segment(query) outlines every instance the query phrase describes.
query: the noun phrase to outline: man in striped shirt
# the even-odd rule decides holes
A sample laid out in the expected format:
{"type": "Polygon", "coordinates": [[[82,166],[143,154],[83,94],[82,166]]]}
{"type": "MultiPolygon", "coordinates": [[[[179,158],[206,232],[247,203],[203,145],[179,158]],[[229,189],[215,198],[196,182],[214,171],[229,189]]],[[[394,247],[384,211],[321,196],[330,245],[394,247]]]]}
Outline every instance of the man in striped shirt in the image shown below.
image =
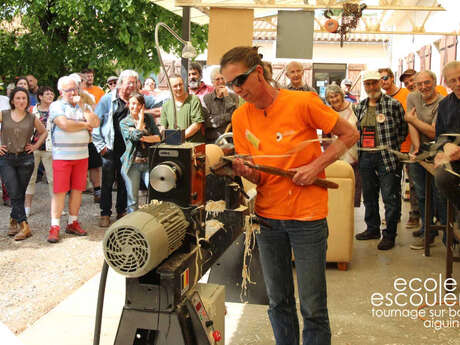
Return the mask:
{"type": "Polygon", "coordinates": [[[86,178],[88,167],[88,145],[92,129],[99,126],[99,119],[89,106],[83,103],[79,95],[79,87],[73,79],[66,75],[58,80],[58,89],[62,98],[50,105],[49,120],[52,124],[51,135],[53,146],[53,174],[54,178],[53,195],[51,206],[51,226],[47,242],[54,243],[59,241],[60,219],[64,206],[66,192],[70,190],[69,205],[69,220],[65,232],[71,234],[82,236],[87,235],[86,231],[81,228],[78,217],[81,201],[81,196],[86,187],[86,178]]]}

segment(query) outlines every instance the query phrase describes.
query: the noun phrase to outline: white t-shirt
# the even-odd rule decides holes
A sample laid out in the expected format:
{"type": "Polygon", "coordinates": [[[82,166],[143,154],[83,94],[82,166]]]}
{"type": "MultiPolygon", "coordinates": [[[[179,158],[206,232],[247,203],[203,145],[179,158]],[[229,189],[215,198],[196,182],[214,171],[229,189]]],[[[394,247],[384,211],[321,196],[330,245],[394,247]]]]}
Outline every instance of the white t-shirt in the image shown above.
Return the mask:
{"type": "Polygon", "coordinates": [[[2,110],[6,110],[10,109],[9,98],[6,96],[0,95],[0,111],[2,110]]]}

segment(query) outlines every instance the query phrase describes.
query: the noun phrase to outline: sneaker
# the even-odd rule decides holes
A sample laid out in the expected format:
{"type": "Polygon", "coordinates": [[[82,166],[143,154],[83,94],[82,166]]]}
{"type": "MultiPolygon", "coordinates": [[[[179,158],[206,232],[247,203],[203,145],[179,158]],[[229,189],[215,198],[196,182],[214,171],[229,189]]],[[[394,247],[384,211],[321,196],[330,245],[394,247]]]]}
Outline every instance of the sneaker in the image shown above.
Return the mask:
{"type": "Polygon", "coordinates": [[[424,235],[424,230],[422,229],[417,230],[412,232],[413,237],[423,237],[424,235]]]}
{"type": "MultiPolygon", "coordinates": [[[[425,248],[425,239],[423,238],[418,238],[414,243],[410,245],[410,249],[415,250],[421,250],[425,248]]],[[[434,241],[434,237],[429,237],[428,240],[428,246],[431,247],[435,246],[434,241]]]]}
{"type": "Polygon", "coordinates": [[[81,226],[79,222],[78,221],[74,221],[73,223],[67,225],[65,232],[69,234],[71,234],[79,236],[86,236],[87,234],[87,232],[81,228],[81,226]]]}
{"type": "Polygon", "coordinates": [[[47,241],[50,243],[57,243],[59,240],[59,235],[60,227],[58,226],[51,226],[49,233],[49,235],[47,241]]]}
{"type": "Polygon", "coordinates": [[[380,237],[380,233],[377,233],[371,232],[368,230],[365,231],[356,235],[355,238],[358,240],[364,240],[379,239],[380,237]]]}
{"type": "Polygon", "coordinates": [[[406,228],[412,228],[419,227],[420,225],[420,218],[414,217],[409,217],[409,218],[406,224],[406,228]]]}
{"type": "Polygon", "coordinates": [[[99,227],[109,227],[110,225],[110,216],[101,216],[99,220],[99,227]]]}
{"type": "Polygon", "coordinates": [[[388,250],[393,248],[395,244],[395,240],[387,237],[383,237],[381,241],[379,243],[377,247],[380,250],[388,250]]]}

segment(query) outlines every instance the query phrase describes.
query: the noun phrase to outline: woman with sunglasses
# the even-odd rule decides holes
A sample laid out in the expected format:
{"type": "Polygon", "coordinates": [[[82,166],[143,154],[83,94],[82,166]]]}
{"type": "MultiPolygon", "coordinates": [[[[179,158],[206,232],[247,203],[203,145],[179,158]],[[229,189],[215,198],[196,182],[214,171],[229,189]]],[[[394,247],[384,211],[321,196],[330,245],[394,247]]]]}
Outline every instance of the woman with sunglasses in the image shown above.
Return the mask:
{"type": "Polygon", "coordinates": [[[329,107],[313,92],[300,92],[283,89],[279,90],[270,85],[265,75],[261,59],[254,47],[237,47],[225,53],[221,60],[221,72],[235,93],[247,102],[234,111],[232,118],[233,136],[236,154],[253,156],[256,163],[291,171],[296,174],[291,178],[276,176],[248,167],[242,159],[235,159],[232,164],[235,175],[242,176],[257,185],[257,197],[254,210],[261,220],[260,229],[256,236],[269,303],[268,313],[277,345],[299,344],[299,332],[303,337],[303,344],[318,345],[331,345],[331,335],[327,305],[326,272],[326,253],[328,228],[326,220],[328,191],[314,184],[318,177],[325,177],[324,169],[350,148],[359,138],[358,132],[345,120],[329,107]],[[338,137],[323,153],[319,144],[305,145],[307,141],[317,139],[317,129],[338,137]],[[304,328],[300,333],[291,260],[292,250],[295,256],[298,291],[304,328]]]}
{"type": "Polygon", "coordinates": [[[26,189],[33,171],[34,165],[34,159],[33,152],[42,146],[47,136],[47,132],[41,121],[33,115],[27,111],[29,104],[29,94],[27,90],[23,88],[14,88],[10,95],[10,102],[11,110],[5,110],[0,113],[1,131],[0,162],[0,173],[2,176],[10,197],[12,206],[10,217],[10,223],[8,235],[13,236],[16,241],[23,240],[31,236],[30,228],[27,222],[24,205],[26,189]],[[33,136],[34,128],[38,133],[38,138],[35,144],[31,144],[31,139],[33,136]]]}
{"type": "Polygon", "coordinates": [[[150,144],[161,142],[159,131],[152,116],[145,113],[145,100],[143,94],[135,93],[129,97],[129,115],[120,122],[120,127],[126,148],[125,152],[121,158],[122,165],[121,169],[121,173],[125,182],[127,193],[127,206],[128,214],[138,209],[138,197],[141,178],[147,187],[149,183],[148,148],[150,144]]]}

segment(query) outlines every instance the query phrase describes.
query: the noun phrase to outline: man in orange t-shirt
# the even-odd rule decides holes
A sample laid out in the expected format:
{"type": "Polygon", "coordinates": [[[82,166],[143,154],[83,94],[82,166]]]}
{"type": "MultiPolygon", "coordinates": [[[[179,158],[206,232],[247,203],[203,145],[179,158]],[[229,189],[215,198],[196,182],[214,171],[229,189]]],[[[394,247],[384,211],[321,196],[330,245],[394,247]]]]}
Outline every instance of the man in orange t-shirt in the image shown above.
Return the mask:
{"type": "MultiPolygon", "coordinates": [[[[100,202],[101,192],[102,163],[102,159],[100,155],[97,151],[93,143],[91,141],[88,145],[89,155],[88,168],[88,172],[91,182],[93,186],[93,195],[95,204],[100,202]]],[[[94,82],[94,70],[88,68],[82,70],[81,75],[83,76],[82,81],[83,81],[82,85],[84,90],[94,97],[94,108],[105,93],[102,88],[93,84],[94,82]]]]}
{"type": "Polygon", "coordinates": [[[303,344],[330,344],[331,335],[328,316],[325,272],[327,237],[327,190],[312,184],[319,177],[325,177],[324,168],[337,159],[355,143],[359,136],[357,130],[330,108],[314,93],[275,89],[267,81],[262,61],[254,47],[236,47],[227,52],[221,59],[221,71],[227,81],[227,85],[247,102],[234,112],[232,122],[236,153],[253,156],[255,162],[294,171],[294,178],[275,176],[245,166],[241,159],[234,160],[233,167],[235,174],[244,177],[257,185],[256,214],[262,221],[260,232],[256,235],[269,302],[269,315],[277,345],[299,344],[299,331],[291,263],[291,251],[294,252],[302,316],[304,320],[303,344]],[[308,140],[317,139],[316,129],[339,137],[322,153],[319,141],[306,144],[308,140]]]}
{"type": "Polygon", "coordinates": [[[80,73],[82,73],[84,77],[84,81],[83,90],[84,90],[91,94],[94,98],[95,104],[97,104],[102,96],[104,96],[105,92],[102,88],[98,86],[93,84],[94,82],[94,70],[90,69],[85,69],[80,73]]]}

